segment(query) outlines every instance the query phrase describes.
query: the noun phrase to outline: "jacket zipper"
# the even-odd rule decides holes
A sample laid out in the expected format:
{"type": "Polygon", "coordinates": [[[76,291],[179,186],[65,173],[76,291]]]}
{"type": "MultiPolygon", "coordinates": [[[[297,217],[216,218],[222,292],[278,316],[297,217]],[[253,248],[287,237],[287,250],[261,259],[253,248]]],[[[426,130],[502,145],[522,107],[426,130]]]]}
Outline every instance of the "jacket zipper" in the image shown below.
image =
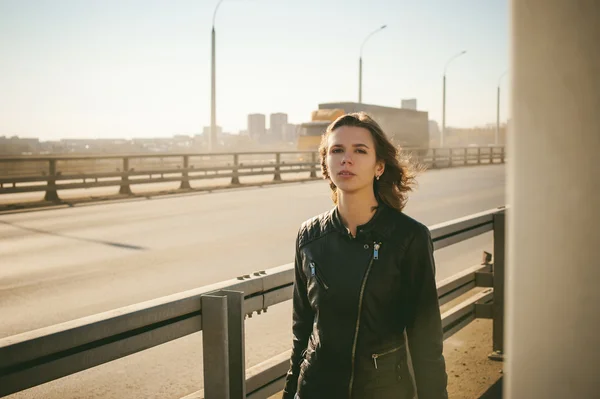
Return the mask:
{"type": "Polygon", "coordinates": [[[370,261],[366,272],[362,282],[359,298],[358,312],[356,325],[354,338],[353,342],[352,353],[351,374],[349,386],[349,399],[352,395],[352,390],[354,377],[355,367],[355,359],[357,340],[360,326],[360,322],[361,314],[364,292],[367,280],[374,260],[378,259],[378,253],[381,243],[374,243],[374,247],[373,256],[370,261]]]}
{"type": "Polygon", "coordinates": [[[374,250],[373,255],[373,259],[378,260],[380,245],[381,247],[381,242],[377,243],[378,242],[374,242],[373,246],[374,250]]]}
{"type": "Polygon", "coordinates": [[[316,268],[316,266],[314,262],[311,262],[310,265],[311,276],[315,277],[315,278],[319,284],[320,284],[327,290],[329,289],[328,285],[325,283],[317,273],[316,268]]]}
{"type": "Polygon", "coordinates": [[[399,347],[394,348],[384,352],[383,353],[373,354],[372,355],[373,360],[375,368],[376,370],[378,367],[377,362],[377,358],[393,353],[403,348],[403,346],[399,346],[399,347]]]}

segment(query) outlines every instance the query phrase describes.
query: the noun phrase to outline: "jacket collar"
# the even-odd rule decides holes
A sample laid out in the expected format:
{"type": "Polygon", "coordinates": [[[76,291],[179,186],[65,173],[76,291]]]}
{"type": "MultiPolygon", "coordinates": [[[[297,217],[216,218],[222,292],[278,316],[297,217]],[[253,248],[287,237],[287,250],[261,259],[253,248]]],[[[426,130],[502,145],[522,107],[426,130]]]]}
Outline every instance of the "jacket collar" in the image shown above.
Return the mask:
{"type": "MultiPolygon", "coordinates": [[[[382,202],[379,202],[378,208],[370,220],[366,223],[357,227],[356,239],[369,241],[378,240],[384,240],[390,237],[393,227],[393,209],[382,202]]],[[[336,230],[337,230],[344,235],[351,237],[349,231],[343,223],[341,217],[338,207],[336,206],[331,210],[332,222],[336,230]]]]}

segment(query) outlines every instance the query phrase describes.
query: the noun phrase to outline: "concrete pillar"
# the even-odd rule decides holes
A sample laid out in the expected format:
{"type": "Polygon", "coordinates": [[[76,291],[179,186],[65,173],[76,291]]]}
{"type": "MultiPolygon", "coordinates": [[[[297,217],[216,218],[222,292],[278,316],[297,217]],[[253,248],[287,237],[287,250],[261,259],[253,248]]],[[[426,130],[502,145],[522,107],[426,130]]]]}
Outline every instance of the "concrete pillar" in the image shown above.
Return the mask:
{"type": "Polygon", "coordinates": [[[600,269],[600,0],[511,0],[512,22],[512,93],[511,104],[514,126],[508,134],[510,160],[508,164],[508,254],[506,300],[506,338],[505,398],[598,398],[600,388],[600,269]]]}

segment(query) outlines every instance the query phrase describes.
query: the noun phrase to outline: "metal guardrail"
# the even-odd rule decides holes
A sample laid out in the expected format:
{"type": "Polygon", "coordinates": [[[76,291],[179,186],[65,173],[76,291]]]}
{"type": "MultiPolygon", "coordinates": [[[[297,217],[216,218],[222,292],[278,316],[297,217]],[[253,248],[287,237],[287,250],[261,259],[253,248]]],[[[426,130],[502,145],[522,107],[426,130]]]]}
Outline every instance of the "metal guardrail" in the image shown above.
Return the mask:
{"type": "MultiPolygon", "coordinates": [[[[40,329],[0,339],[0,397],[14,393],[130,355],[202,330],[204,363],[212,366],[204,368],[205,390],[192,394],[187,398],[217,397],[223,398],[232,397],[265,398],[282,389],[284,376],[289,365],[289,350],[248,370],[244,370],[244,315],[266,312],[268,307],[292,299],[294,268],[292,263],[218,283],[40,329]],[[232,396],[225,395],[223,390],[228,390],[232,396]]],[[[490,231],[494,232],[494,261],[492,266],[490,253],[481,265],[477,265],[437,284],[440,306],[468,293],[476,287],[490,287],[469,297],[442,315],[444,338],[448,338],[477,317],[494,318],[494,350],[501,354],[503,349],[501,337],[503,305],[503,281],[496,276],[503,276],[505,209],[499,208],[430,227],[435,249],[439,249],[490,231]]]]}
{"type": "MultiPolygon", "coordinates": [[[[317,152],[251,152],[203,154],[100,155],[96,156],[0,157],[0,195],[33,192],[45,192],[45,201],[60,202],[58,190],[83,189],[105,187],[119,187],[119,194],[132,195],[131,185],[173,182],[180,182],[180,189],[192,189],[190,181],[230,178],[230,185],[240,185],[240,178],[262,175],[273,175],[273,182],[282,181],[282,175],[292,173],[309,173],[306,179],[317,179],[317,170],[321,170],[317,152]]],[[[438,168],[495,163],[504,163],[505,153],[504,147],[470,147],[458,148],[431,149],[427,152],[411,148],[410,153],[415,154],[428,152],[426,155],[413,155],[416,161],[431,168],[438,168]]]]}

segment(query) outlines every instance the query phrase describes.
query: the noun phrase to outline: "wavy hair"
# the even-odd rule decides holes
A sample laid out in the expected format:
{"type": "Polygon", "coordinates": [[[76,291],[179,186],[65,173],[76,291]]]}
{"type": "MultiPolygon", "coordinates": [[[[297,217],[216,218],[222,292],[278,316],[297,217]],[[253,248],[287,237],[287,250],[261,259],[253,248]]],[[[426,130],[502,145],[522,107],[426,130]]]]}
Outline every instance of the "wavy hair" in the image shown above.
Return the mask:
{"type": "Polygon", "coordinates": [[[339,117],[329,125],[322,137],[319,149],[321,168],[323,178],[330,181],[331,195],[332,200],[337,206],[338,200],[337,186],[331,181],[326,162],[328,136],[335,130],[344,126],[349,126],[365,128],[371,133],[374,141],[377,161],[383,161],[385,165],[384,171],[379,180],[373,178],[373,188],[375,196],[378,202],[382,202],[399,211],[403,210],[408,199],[408,194],[416,183],[416,174],[423,170],[422,166],[411,162],[410,157],[404,156],[400,149],[396,147],[383,131],[377,122],[367,114],[363,112],[345,114],[339,117]]]}

